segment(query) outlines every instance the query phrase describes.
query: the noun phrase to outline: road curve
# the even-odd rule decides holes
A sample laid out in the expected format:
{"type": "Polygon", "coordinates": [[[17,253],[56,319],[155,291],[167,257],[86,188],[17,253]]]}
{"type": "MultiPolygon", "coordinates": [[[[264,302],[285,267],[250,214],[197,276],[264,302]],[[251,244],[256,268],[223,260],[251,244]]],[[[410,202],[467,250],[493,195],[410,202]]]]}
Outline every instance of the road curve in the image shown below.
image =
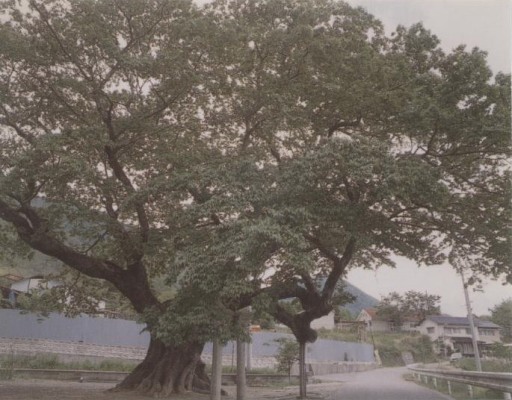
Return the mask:
{"type": "Polygon", "coordinates": [[[317,377],[323,382],[341,382],[342,384],[333,391],[327,394],[325,400],[448,400],[453,398],[421,386],[411,381],[407,381],[403,379],[403,375],[409,372],[404,366],[400,368],[382,368],[370,371],[347,374],[342,374],[324,375],[317,377]]]}

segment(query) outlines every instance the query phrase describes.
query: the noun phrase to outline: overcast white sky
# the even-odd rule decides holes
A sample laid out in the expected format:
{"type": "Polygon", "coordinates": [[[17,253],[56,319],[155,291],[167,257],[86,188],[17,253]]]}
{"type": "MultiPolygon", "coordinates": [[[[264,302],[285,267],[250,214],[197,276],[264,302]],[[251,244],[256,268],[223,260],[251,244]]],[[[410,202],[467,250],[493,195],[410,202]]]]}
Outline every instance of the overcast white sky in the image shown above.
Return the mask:
{"type": "MultiPolygon", "coordinates": [[[[494,72],[501,71],[511,73],[512,25],[512,0],[347,0],[351,5],[364,7],[383,22],[388,33],[393,31],[398,23],[407,26],[420,21],[440,39],[446,53],[460,44],[465,44],[470,48],[477,47],[488,52],[488,61],[494,72]]],[[[425,291],[442,296],[441,308],[442,312],[457,316],[465,316],[466,312],[461,279],[449,265],[425,267],[418,268],[415,263],[403,258],[397,258],[397,269],[384,267],[376,271],[354,270],[348,273],[348,280],[366,292],[378,298],[392,291],[403,293],[409,290],[425,291]]],[[[489,309],[503,300],[512,297],[512,285],[503,286],[501,282],[486,280],[483,286],[485,292],[470,292],[473,310],[477,314],[487,314],[489,309]]]]}

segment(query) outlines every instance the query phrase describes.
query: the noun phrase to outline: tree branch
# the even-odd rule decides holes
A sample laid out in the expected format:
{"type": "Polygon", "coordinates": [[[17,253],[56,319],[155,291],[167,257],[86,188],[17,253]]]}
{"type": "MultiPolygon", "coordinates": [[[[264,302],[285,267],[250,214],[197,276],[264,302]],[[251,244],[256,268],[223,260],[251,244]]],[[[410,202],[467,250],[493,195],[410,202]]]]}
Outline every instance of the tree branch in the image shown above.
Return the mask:
{"type": "Polygon", "coordinates": [[[333,136],[333,134],[341,128],[348,127],[356,127],[360,125],[362,120],[362,116],[358,116],[356,120],[354,121],[339,121],[332,125],[328,130],[328,135],[327,135],[329,138],[333,136]]]}
{"type": "Polygon", "coordinates": [[[321,240],[314,236],[310,234],[304,234],[304,237],[318,249],[325,257],[334,262],[338,262],[340,261],[340,257],[332,250],[325,246],[321,241],[321,240]]]}
{"type": "Polygon", "coordinates": [[[12,223],[16,229],[21,240],[32,248],[44,254],[57,259],[79,272],[93,278],[103,279],[111,283],[124,295],[128,298],[137,312],[143,312],[147,307],[160,305],[151,290],[145,268],[141,261],[136,261],[125,270],[115,263],[111,261],[90,256],[74,249],[52,236],[46,225],[46,221],[41,218],[33,208],[23,205],[16,210],[0,199],[0,218],[7,222],[12,223]]]}
{"type": "Polygon", "coordinates": [[[322,299],[331,299],[337,284],[342,275],[353,256],[355,252],[356,244],[356,239],[353,237],[351,237],[348,242],[346,246],[344,251],[343,256],[334,262],[334,266],[329,274],[325,284],[322,290],[322,299]]]}

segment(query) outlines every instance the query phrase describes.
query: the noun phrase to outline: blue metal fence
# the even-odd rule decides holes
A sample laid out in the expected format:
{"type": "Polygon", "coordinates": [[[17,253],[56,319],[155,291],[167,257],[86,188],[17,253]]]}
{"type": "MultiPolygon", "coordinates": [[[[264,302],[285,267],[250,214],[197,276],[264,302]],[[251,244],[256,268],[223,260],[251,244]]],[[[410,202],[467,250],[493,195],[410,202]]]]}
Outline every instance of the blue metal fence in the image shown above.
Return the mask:
{"type": "MultiPolygon", "coordinates": [[[[0,309],[0,338],[17,338],[42,339],[64,341],[110,346],[122,346],[147,347],[149,343],[149,334],[144,331],[144,325],[131,321],[119,319],[97,318],[86,316],[70,318],[57,314],[52,314],[47,318],[41,318],[34,314],[22,314],[16,310],[0,309]]],[[[314,343],[308,345],[307,358],[312,361],[345,361],[368,362],[374,362],[373,346],[369,344],[336,341],[319,339],[314,343]]],[[[277,353],[278,347],[277,339],[283,337],[293,338],[293,336],[281,333],[267,332],[257,332],[252,334],[252,356],[257,357],[273,356],[277,353]]],[[[227,343],[223,354],[228,354],[233,348],[233,343],[227,343]]],[[[211,344],[206,344],[204,353],[211,353],[211,344]]]]}

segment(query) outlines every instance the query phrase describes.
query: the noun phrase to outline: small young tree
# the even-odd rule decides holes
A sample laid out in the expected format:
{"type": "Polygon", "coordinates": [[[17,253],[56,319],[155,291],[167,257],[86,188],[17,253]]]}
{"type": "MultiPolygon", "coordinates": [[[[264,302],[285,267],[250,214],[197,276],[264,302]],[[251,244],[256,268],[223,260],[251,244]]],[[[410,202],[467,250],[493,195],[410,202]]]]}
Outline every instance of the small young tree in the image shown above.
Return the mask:
{"type": "Polygon", "coordinates": [[[296,340],[292,339],[284,338],[280,338],[275,340],[279,345],[278,350],[278,354],[276,357],[278,364],[277,371],[283,372],[287,372],[289,377],[289,381],[291,381],[291,371],[294,364],[299,361],[299,344],[296,340]]]}

